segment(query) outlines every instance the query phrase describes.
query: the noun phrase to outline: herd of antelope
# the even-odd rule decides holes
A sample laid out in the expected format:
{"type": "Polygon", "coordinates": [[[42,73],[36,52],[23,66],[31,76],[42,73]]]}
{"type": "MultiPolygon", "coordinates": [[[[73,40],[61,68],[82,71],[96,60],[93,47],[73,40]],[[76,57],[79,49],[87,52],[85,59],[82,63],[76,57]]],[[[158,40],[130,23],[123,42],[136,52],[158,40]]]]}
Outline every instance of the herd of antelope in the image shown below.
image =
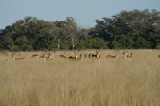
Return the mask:
{"type": "MultiPolygon", "coordinates": [[[[99,53],[101,52],[97,51],[96,50],[96,54],[88,53],[90,54],[86,53],[82,54],[84,53],[80,53],[80,57],[77,56],[78,53],[76,52],[74,52],[75,56],[76,57],[72,56],[66,57],[66,53],[65,51],[63,55],[58,55],[62,58],[72,60],[81,60],[89,58],[94,58],[99,59],[100,58],[100,54],[99,53]]],[[[22,60],[33,59],[40,58],[38,59],[43,59],[49,61],[54,59],[53,53],[48,53],[48,55],[45,55],[43,52],[41,55],[37,54],[32,55],[31,58],[22,57],[18,58],[15,58],[15,54],[12,54],[12,59],[15,60],[22,60]]],[[[124,57],[122,58],[132,60],[132,54],[131,52],[129,56],[128,53],[128,51],[126,52],[123,51],[124,57]]],[[[115,58],[115,60],[118,56],[119,51],[117,54],[117,52],[113,52],[116,54],[114,55],[107,55],[106,58],[115,58]]]]}
{"type": "Polygon", "coordinates": [[[35,59],[37,58],[42,59],[49,61],[49,60],[53,60],[53,54],[49,53],[48,52],[48,56],[43,53],[41,54],[43,55],[36,54],[32,55],[31,58],[22,57],[18,58],[15,58],[15,54],[12,53],[12,59],[15,60],[22,60],[35,59]]]}

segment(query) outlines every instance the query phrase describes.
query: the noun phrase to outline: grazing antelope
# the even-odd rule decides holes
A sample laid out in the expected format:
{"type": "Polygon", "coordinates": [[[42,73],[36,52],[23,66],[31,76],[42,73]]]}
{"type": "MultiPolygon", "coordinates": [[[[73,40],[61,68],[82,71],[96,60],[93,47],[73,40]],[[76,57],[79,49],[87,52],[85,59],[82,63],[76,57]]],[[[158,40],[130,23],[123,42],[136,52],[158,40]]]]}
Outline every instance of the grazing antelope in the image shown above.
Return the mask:
{"type": "Polygon", "coordinates": [[[36,54],[32,55],[32,58],[38,58],[39,56],[39,54],[36,54]]]}
{"type": "Polygon", "coordinates": [[[116,56],[108,55],[107,54],[106,58],[117,58],[117,56],[118,56],[116,52],[113,52],[117,55],[116,56]]]}
{"type": "Polygon", "coordinates": [[[64,51],[64,55],[60,55],[60,57],[65,58],[66,58],[65,53],[64,51]]]}
{"type": "Polygon", "coordinates": [[[15,58],[13,53],[12,55],[12,59],[15,60],[26,60],[28,58],[23,57],[19,58],[15,58]]]}
{"type": "Polygon", "coordinates": [[[75,57],[70,56],[69,59],[76,60],[77,58],[77,54],[78,53],[74,52],[75,53],[75,57]]]}

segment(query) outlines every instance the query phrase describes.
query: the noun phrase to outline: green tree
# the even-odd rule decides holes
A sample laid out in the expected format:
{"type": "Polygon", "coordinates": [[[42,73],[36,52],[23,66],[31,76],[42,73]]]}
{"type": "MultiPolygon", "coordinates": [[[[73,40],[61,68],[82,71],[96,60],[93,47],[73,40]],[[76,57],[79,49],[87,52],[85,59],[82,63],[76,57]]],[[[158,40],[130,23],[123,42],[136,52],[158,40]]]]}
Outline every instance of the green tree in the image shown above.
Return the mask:
{"type": "Polygon", "coordinates": [[[116,38],[117,43],[118,41],[119,47],[119,48],[124,49],[132,49],[133,47],[132,48],[134,41],[133,43],[133,38],[125,36],[126,35],[122,35],[116,38]]]}
{"type": "Polygon", "coordinates": [[[102,18],[102,20],[96,20],[97,25],[95,26],[96,28],[96,34],[97,32],[99,37],[103,37],[105,41],[114,41],[113,44],[117,44],[115,40],[115,38],[119,36],[124,35],[128,37],[131,37],[135,39],[139,37],[143,37],[144,39],[145,40],[150,42],[152,42],[148,44],[151,44],[150,47],[156,42],[157,37],[156,37],[158,33],[156,30],[155,25],[157,26],[159,25],[160,17],[160,12],[155,10],[152,10],[152,12],[148,12],[150,11],[146,9],[146,10],[141,11],[137,10],[127,11],[122,11],[121,13],[114,15],[113,14],[113,18],[102,18]]]}

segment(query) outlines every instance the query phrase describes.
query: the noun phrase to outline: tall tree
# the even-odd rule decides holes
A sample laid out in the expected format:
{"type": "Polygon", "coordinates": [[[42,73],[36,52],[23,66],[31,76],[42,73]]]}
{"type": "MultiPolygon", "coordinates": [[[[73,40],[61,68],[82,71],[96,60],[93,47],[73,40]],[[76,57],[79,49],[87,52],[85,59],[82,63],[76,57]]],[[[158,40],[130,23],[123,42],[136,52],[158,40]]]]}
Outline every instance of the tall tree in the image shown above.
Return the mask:
{"type": "Polygon", "coordinates": [[[77,26],[75,21],[74,18],[70,17],[68,17],[66,21],[66,27],[67,33],[66,37],[71,39],[72,44],[72,48],[74,51],[76,44],[77,40],[82,36],[86,34],[84,29],[79,26],[77,26]]]}

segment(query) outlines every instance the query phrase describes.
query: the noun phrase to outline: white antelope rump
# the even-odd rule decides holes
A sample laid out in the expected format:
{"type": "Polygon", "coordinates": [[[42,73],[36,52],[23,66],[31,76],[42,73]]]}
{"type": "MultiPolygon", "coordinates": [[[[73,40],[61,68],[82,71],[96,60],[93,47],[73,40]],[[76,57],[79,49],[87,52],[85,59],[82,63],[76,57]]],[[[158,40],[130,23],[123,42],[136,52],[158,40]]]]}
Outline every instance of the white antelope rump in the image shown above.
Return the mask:
{"type": "Polygon", "coordinates": [[[27,58],[26,57],[16,58],[15,59],[14,54],[12,54],[12,59],[15,60],[27,60],[27,58]]]}
{"type": "Polygon", "coordinates": [[[117,58],[118,56],[119,55],[115,52],[113,52],[117,55],[116,56],[108,55],[107,54],[106,58],[117,58]]]}
{"type": "Polygon", "coordinates": [[[64,55],[60,55],[60,57],[65,58],[66,58],[65,53],[64,51],[64,55]]]}

